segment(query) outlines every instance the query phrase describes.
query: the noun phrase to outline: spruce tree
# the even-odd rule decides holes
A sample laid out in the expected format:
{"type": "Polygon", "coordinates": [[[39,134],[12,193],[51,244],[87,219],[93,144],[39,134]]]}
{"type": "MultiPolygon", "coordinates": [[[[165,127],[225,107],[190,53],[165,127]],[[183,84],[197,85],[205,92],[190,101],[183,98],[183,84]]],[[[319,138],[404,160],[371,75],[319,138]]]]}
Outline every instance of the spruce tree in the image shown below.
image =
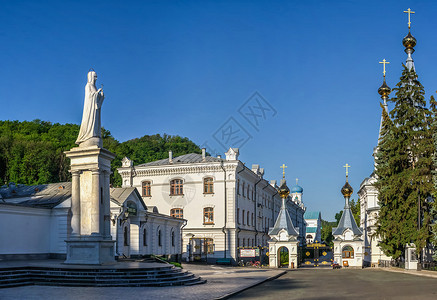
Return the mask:
{"type": "Polygon", "coordinates": [[[402,256],[404,252],[405,244],[414,243],[419,251],[425,247],[430,238],[430,212],[427,201],[434,191],[432,176],[434,147],[431,126],[431,115],[426,105],[424,88],[418,80],[417,75],[414,70],[410,70],[405,66],[399,82],[394,89],[396,91],[395,96],[389,100],[395,104],[391,114],[391,119],[383,109],[383,127],[376,157],[378,181],[376,185],[379,193],[380,210],[377,233],[382,237],[380,245],[385,254],[396,259],[402,256]]]}
{"type": "MultiPolygon", "coordinates": [[[[434,165],[433,172],[434,194],[432,195],[433,200],[430,201],[430,205],[431,233],[432,231],[431,242],[435,245],[437,245],[437,200],[436,202],[437,196],[437,156],[435,152],[433,156],[433,161],[434,165]]],[[[437,103],[432,95],[430,101],[430,108],[432,115],[431,132],[432,130],[433,135],[434,149],[437,149],[437,103]]],[[[437,251],[433,257],[436,262],[437,260],[437,251]]]]}

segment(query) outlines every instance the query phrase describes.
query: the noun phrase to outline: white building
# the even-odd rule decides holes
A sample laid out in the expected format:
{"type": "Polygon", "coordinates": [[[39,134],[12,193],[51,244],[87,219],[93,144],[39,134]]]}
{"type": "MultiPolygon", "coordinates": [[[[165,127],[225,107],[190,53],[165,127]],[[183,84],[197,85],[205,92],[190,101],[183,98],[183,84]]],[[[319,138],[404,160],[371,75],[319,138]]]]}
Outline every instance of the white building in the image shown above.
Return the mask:
{"type": "Polygon", "coordinates": [[[321,230],[322,226],[321,221],[321,213],[319,212],[305,212],[304,217],[306,224],[306,242],[307,244],[316,243],[321,243],[321,230]]]}
{"type": "Polygon", "coordinates": [[[349,201],[351,194],[352,196],[353,190],[351,186],[350,186],[346,176],[346,182],[341,191],[345,199],[345,206],[341,218],[337,227],[332,229],[333,237],[334,235],[334,261],[345,267],[355,267],[362,268],[364,265],[364,249],[363,232],[357,225],[350,208],[349,201]]]}
{"type": "MultiPolygon", "coordinates": [[[[55,258],[66,259],[66,240],[71,231],[71,182],[31,186],[10,184],[0,188],[0,259],[38,259],[55,258]]],[[[142,198],[134,188],[112,188],[110,192],[111,230],[112,239],[116,241],[116,256],[122,257],[139,256],[152,254],[170,256],[177,259],[181,252],[181,228],[185,220],[172,218],[158,213],[156,208],[146,206],[142,198]]]]}
{"type": "MultiPolygon", "coordinates": [[[[204,148],[201,155],[193,153],[173,158],[171,150],[168,158],[135,166],[128,158],[124,158],[122,167],[118,169],[123,181],[123,187],[133,187],[137,188],[147,206],[156,206],[161,213],[169,214],[176,218],[183,218],[187,220],[187,224],[183,228],[183,257],[190,260],[205,260],[213,263],[220,258],[227,258],[235,263],[238,257],[237,247],[248,247],[267,246],[268,236],[268,229],[272,226],[281,206],[281,201],[277,191],[275,182],[269,183],[264,177],[264,170],[257,165],[252,165],[251,169],[247,168],[242,162],[238,160],[239,150],[231,147],[226,154],[226,158],[207,156],[204,148]]],[[[305,208],[300,199],[287,203],[291,219],[296,227],[300,228],[300,239],[303,243],[305,231],[305,224],[303,218],[305,208]]]]}

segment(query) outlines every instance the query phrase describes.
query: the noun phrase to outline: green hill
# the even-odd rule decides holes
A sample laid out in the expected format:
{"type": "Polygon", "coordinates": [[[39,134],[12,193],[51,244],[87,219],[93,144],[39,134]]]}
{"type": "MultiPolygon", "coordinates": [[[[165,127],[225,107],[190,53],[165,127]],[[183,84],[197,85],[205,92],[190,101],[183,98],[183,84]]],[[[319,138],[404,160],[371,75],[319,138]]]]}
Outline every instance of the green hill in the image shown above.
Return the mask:
{"type": "MultiPolygon", "coordinates": [[[[75,142],[80,128],[78,124],[53,124],[49,122],[38,120],[32,121],[0,121],[0,178],[4,183],[12,182],[30,185],[69,181],[71,177],[69,170],[69,161],[63,153],[76,146],[75,142]]],[[[121,159],[126,156],[133,160],[136,165],[168,157],[168,151],[172,150],[175,156],[190,153],[201,153],[200,148],[190,140],[179,136],[159,135],[148,135],[121,143],[116,140],[107,129],[102,128],[103,147],[116,154],[116,157],[111,164],[112,169],[111,182],[115,187],[121,185],[121,178],[116,170],[121,164],[121,159]]]]}

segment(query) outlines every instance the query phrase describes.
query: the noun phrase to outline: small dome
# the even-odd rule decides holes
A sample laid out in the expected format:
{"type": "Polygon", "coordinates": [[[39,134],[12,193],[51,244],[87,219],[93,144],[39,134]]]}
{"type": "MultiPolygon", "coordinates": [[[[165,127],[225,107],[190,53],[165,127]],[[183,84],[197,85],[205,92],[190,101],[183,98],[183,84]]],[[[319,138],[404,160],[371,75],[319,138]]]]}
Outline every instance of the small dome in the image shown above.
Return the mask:
{"type": "Polygon", "coordinates": [[[346,181],[345,185],[342,187],[341,192],[342,193],[344,197],[350,197],[353,193],[353,189],[347,181],[346,181]]]}
{"type": "Polygon", "coordinates": [[[412,36],[410,32],[409,32],[407,36],[406,35],[402,41],[402,42],[405,48],[409,49],[413,49],[415,46],[417,42],[415,38],[412,36]]]}
{"type": "Polygon", "coordinates": [[[378,90],[378,93],[383,97],[387,97],[391,92],[391,90],[386,83],[385,78],[384,79],[383,84],[381,86],[378,90]]]}
{"type": "Polygon", "coordinates": [[[298,185],[296,185],[292,187],[291,192],[292,193],[303,193],[303,188],[300,186],[298,185]]]}
{"type": "Polygon", "coordinates": [[[278,190],[278,192],[281,197],[281,198],[285,198],[289,195],[290,191],[286,184],[286,180],[284,179],[282,179],[281,182],[281,184],[278,190]]]}

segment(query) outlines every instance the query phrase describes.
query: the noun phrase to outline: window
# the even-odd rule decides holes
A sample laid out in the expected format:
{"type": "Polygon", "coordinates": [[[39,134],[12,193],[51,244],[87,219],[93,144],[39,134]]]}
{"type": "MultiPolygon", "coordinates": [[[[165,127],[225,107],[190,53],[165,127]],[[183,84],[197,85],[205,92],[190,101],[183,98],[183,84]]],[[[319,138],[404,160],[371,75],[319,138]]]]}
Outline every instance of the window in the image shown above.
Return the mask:
{"type": "Polygon", "coordinates": [[[162,244],[162,240],[161,231],[159,228],[158,233],[158,246],[160,246],[161,248],[162,244]]]}
{"type": "Polygon", "coordinates": [[[124,246],[129,246],[129,234],[127,226],[125,227],[124,228],[124,246]]]}
{"type": "Polygon", "coordinates": [[[254,239],[252,239],[252,247],[254,247],[254,239]]]}
{"type": "Polygon", "coordinates": [[[204,179],[204,193],[206,194],[210,194],[214,193],[213,188],[213,178],[209,177],[204,179]]]}
{"type": "Polygon", "coordinates": [[[183,209],[181,208],[175,208],[170,210],[170,216],[175,218],[179,218],[182,219],[183,217],[183,209]]]}
{"type": "Polygon", "coordinates": [[[240,210],[241,209],[237,208],[237,223],[240,224],[240,210]]]}
{"type": "Polygon", "coordinates": [[[207,254],[214,254],[214,248],[213,239],[211,238],[206,238],[205,241],[205,245],[207,254]]]}
{"type": "Polygon", "coordinates": [[[176,180],[171,180],[170,185],[170,195],[183,195],[183,181],[180,179],[174,179],[176,180]]]}
{"type": "Polygon", "coordinates": [[[143,181],[142,184],[142,196],[145,197],[151,197],[151,182],[149,181],[143,181]]]}
{"type": "Polygon", "coordinates": [[[248,183],[247,190],[247,197],[249,200],[250,192],[250,188],[248,183]]]}
{"type": "Polygon", "coordinates": [[[175,233],[173,230],[171,233],[171,244],[173,248],[175,245],[175,233]]]}
{"type": "Polygon", "coordinates": [[[254,220],[254,213],[252,213],[251,216],[251,221],[253,227],[255,225],[254,220]]]}
{"type": "Polygon", "coordinates": [[[243,240],[243,242],[242,246],[245,247],[245,238],[243,238],[242,242],[243,240]]]}
{"type": "Polygon", "coordinates": [[[144,228],[143,231],[143,246],[147,246],[147,229],[144,228]]]}
{"type": "Polygon", "coordinates": [[[238,178],[237,183],[237,195],[240,195],[240,181],[238,178]]]}
{"type": "Polygon", "coordinates": [[[342,258],[354,258],[354,249],[350,246],[345,246],[342,251],[342,258]]]}
{"type": "Polygon", "coordinates": [[[204,208],[204,224],[214,224],[213,208],[211,207],[208,207],[204,208]]]}
{"type": "Polygon", "coordinates": [[[245,197],[245,184],[243,181],[242,190],[243,195],[241,196],[245,197]]]}
{"type": "Polygon", "coordinates": [[[247,215],[247,219],[246,217],[247,223],[248,227],[250,225],[250,221],[249,216],[250,218],[250,213],[248,210],[247,215]]]}
{"type": "Polygon", "coordinates": [[[245,225],[244,216],[245,218],[245,210],[242,210],[242,224],[245,225]]]}

